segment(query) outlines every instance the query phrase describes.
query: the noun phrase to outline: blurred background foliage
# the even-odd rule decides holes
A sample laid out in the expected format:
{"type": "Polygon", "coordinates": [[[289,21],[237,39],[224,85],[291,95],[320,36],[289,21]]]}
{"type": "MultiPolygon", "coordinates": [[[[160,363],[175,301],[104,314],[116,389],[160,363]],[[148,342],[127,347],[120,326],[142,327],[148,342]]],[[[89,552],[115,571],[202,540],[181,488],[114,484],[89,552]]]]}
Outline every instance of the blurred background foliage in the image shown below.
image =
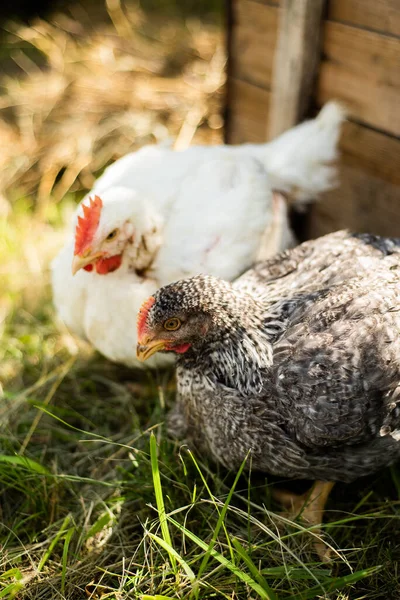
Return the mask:
{"type": "Polygon", "coordinates": [[[148,0],[121,4],[119,0],[108,0],[104,3],[87,0],[79,3],[57,2],[57,12],[49,12],[50,2],[39,4],[38,9],[47,18],[31,17],[32,5],[20,2],[17,6],[25,21],[3,18],[2,47],[0,59],[0,134],[2,141],[0,149],[0,212],[4,214],[17,199],[28,198],[43,218],[49,205],[72,193],[89,190],[96,176],[111,162],[146,143],[159,142],[172,138],[180,149],[192,142],[211,143],[221,142],[223,90],[225,55],[220,1],[196,2],[148,0]]]}

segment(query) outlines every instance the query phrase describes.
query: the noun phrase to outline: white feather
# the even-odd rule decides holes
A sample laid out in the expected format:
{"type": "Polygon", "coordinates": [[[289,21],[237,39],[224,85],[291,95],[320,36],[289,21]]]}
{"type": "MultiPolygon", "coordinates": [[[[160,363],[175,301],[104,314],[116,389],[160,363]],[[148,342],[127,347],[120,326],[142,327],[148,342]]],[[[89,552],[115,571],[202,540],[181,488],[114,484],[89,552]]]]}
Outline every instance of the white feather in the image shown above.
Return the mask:
{"type": "Polygon", "coordinates": [[[293,201],[299,204],[315,199],[320,193],[329,190],[337,185],[337,171],[333,163],[338,157],[338,151],[337,146],[342,123],[345,118],[345,109],[336,102],[329,102],[322,109],[316,119],[305,122],[289,130],[265,146],[248,146],[263,160],[271,182],[273,189],[287,193],[293,201]]]}

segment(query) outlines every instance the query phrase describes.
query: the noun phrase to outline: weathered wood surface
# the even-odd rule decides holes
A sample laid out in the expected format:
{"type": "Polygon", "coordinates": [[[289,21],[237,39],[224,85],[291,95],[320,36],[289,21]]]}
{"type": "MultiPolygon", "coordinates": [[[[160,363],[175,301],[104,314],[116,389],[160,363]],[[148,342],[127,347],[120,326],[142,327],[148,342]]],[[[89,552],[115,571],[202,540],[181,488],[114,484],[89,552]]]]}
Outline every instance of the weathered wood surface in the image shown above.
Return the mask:
{"type": "Polygon", "coordinates": [[[309,101],[313,88],[313,83],[320,57],[320,29],[324,0],[281,0],[279,15],[279,29],[274,61],[271,104],[268,131],[268,138],[272,138],[288,129],[305,117],[309,105],[309,101]]]}
{"type": "Polygon", "coordinates": [[[278,19],[278,11],[277,7],[261,4],[253,0],[235,0],[232,5],[233,17],[233,31],[231,32],[230,69],[234,77],[269,90],[271,84],[273,60],[275,50],[278,19]]]}
{"type": "Polygon", "coordinates": [[[253,0],[256,2],[260,4],[272,6],[276,6],[275,7],[279,6],[281,0],[253,0]]]}
{"type": "MultiPolygon", "coordinates": [[[[400,186],[400,140],[386,135],[382,133],[349,121],[344,124],[340,145],[341,152],[343,156],[343,162],[348,165],[364,169],[366,173],[382,179],[386,182],[396,184],[400,186]]],[[[400,187],[399,189],[399,205],[400,203],[400,187]]],[[[399,225],[399,237],[400,235],[400,223],[399,225]]]]}
{"type": "Polygon", "coordinates": [[[319,104],[323,104],[330,99],[336,98],[345,102],[350,111],[350,115],[365,123],[394,135],[400,135],[400,112],[399,108],[400,90],[400,39],[332,22],[326,22],[323,31],[323,48],[325,59],[320,66],[317,89],[317,99],[319,104]]]}
{"type": "Polygon", "coordinates": [[[399,0],[329,0],[327,18],[334,21],[340,21],[354,26],[361,27],[391,35],[400,36],[400,4],[399,0]]]}
{"type": "Polygon", "coordinates": [[[234,144],[250,142],[256,143],[265,141],[265,132],[267,127],[270,99],[270,92],[248,83],[234,78],[230,78],[228,83],[229,87],[229,96],[230,100],[228,110],[229,129],[227,131],[227,142],[234,144]]]}
{"type": "Polygon", "coordinates": [[[381,235],[399,237],[400,209],[400,189],[398,185],[388,183],[381,179],[370,174],[363,169],[352,167],[345,164],[341,166],[341,185],[339,189],[326,193],[321,201],[315,204],[311,208],[305,233],[307,238],[314,238],[336,230],[346,228],[358,232],[370,232],[381,235]]]}
{"type": "Polygon", "coordinates": [[[368,231],[376,234],[400,237],[400,140],[351,121],[344,123],[340,143],[341,158],[339,167],[340,187],[324,195],[321,201],[312,206],[308,217],[305,236],[314,238],[332,231],[345,228],[359,232],[368,231]]]}

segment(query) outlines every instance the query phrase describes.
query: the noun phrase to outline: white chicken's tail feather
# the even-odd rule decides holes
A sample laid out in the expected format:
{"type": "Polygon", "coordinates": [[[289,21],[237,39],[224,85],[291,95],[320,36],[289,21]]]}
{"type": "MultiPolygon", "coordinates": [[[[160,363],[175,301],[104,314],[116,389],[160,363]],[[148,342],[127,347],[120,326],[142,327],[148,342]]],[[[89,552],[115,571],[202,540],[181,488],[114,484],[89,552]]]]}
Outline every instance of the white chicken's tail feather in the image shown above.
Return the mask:
{"type": "Polygon", "coordinates": [[[342,124],[346,117],[345,110],[339,103],[333,101],[326,104],[315,119],[307,121],[287,131],[264,147],[262,159],[271,180],[272,188],[283,193],[288,196],[290,201],[298,208],[316,198],[320,193],[328,190],[338,185],[337,167],[334,163],[338,157],[338,142],[342,124]]]}

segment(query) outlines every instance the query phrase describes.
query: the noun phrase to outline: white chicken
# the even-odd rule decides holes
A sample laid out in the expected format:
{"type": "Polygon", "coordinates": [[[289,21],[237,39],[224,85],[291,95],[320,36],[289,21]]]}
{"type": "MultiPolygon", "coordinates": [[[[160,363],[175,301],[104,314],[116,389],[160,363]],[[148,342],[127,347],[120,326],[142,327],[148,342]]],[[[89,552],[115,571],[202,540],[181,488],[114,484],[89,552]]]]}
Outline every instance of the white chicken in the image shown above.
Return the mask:
{"type": "MultiPolygon", "coordinates": [[[[270,143],[257,145],[194,147],[178,152],[164,146],[147,146],[122,158],[106,169],[77,209],[68,240],[52,264],[52,281],[55,306],[59,316],[70,330],[88,341],[108,359],[131,366],[141,366],[136,357],[136,315],[142,303],[160,287],[178,279],[204,272],[231,281],[254,263],[295,244],[288,222],[285,195],[298,205],[311,200],[335,184],[337,143],[344,114],[340,106],[332,102],[324,107],[316,119],[304,123],[288,131],[270,143]]],[[[151,366],[161,365],[170,360],[167,355],[156,355],[151,366]]]]}

